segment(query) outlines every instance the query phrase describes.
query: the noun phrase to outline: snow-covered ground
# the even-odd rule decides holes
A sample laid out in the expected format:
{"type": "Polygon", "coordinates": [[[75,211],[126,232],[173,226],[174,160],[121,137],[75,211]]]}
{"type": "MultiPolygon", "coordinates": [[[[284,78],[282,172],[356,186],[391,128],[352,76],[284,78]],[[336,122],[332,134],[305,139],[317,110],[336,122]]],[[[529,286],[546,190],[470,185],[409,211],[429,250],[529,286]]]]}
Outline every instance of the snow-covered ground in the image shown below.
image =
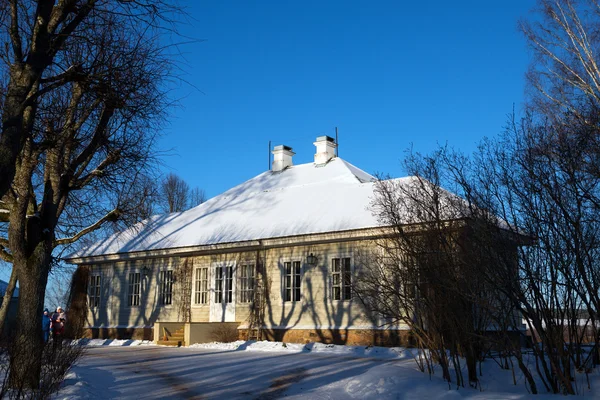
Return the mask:
{"type": "MultiPolygon", "coordinates": [[[[502,370],[492,359],[484,362],[480,389],[450,387],[441,379],[439,368],[432,378],[417,369],[410,349],[355,346],[339,346],[314,343],[307,345],[272,342],[245,342],[200,344],[179,348],[156,346],[149,342],[108,340],[87,340],[86,354],[68,376],[62,389],[55,399],[162,398],[247,398],[274,399],[282,397],[300,399],[440,399],[466,398],[479,400],[498,399],[523,399],[532,397],[528,392],[520,373],[515,370],[515,386],[512,371],[502,370]]],[[[578,385],[585,398],[600,398],[600,372],[595,370],[591,375],[593,391],[588,391],[584,376],[578,377],[578,385]]],[[[553,395],[545,394],[535,398],[540,399],[558,398],[553,395]]]]}

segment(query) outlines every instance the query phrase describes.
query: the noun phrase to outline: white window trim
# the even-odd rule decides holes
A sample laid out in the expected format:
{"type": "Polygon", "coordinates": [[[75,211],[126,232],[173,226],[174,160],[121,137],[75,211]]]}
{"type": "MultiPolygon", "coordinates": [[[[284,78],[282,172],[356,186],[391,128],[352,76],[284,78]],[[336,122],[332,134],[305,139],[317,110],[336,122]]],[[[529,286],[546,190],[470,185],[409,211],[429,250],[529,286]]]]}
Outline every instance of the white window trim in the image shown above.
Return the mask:
{"type": "Polygon", "coordinates": [[[343,300],[335,300],[333,297],[333,283],[332,264],[332,260],[338,258],[350,258],[351,286],[354,286],[356,277],[355,274],[355,264],[353,254],[353,252],[348,252],[344,253],[340,253],[332,254],[328,255],[327,260],[327,275],[329,281],[327,287],[327,298],[333,303],[349,303],[354,301],[355,297],[353,291],[351,299],[343,300]]]}
{"type": "Polygon", "coordinates": [[[307,266],[305,260],[305,256],[300,255],[298,256],[291,256],[281,257],[279,261],[280,267],[280,288],[281,304],[284,304],[288,303],[292,304],[297,303],[304,303],[306,300],[304,293],[305,282],[305,275],[307,266]],[[285,301],[285,262],[300,262],[300,299],[296,301],[285,301]]]}
{"type": "Polygon", "coordinates": [[[126,275],[127,288],[126,292],[125,303],[125,308],[134,309],[139,309],[142,305],[143,282],[143,273],[140,268],[137,267],[127,270],[126,275]],[[129,305],[129,288],[130,284],[129,280],[132,273],[139,273],[140,277],[139,284],[140,289],[139,290],[139,305],[129,305]]]}
{"type": "Polygon", "coordinates": [[[203,264],[201,265],[194,265],[193,270],[193,288],[190,301],[191,301],[192,308],[205,308],[210,305],[211,297],[211,281],[212,275],[211,270],[213,269],[210,264],[203,264]],[[207,291],[206,289],[207,297],[207,303],[195,303],[196,287],[196,271],[204,268],[208,269],[207,270],[207,291]]]}
{"type": "Polygon", "coordinates": [[[169,308],[173,307],[174,301],[174,295],[175,289],[174,291],[175,281],[175,272],[173,266],[165,266],[167,267],[162,267],[158,269],[157,285],[157,292],[158,306],[164,308],[169,308]],[[172,275],[171,298],[171,304],[164,304],[162,297],[162,285],[161,276],[163,271],[172,271],[172,275]]]}
{"type": "MultiPolygon", "coordinates": [[[[211,263],[210,268],[212,272],[211,275],[211,280],[209,280],[209,304],[227,304],[231,304],[235,306],[237,303],[237,261],[217,261],[211,263]],[[232,283],[234,286],[232,290],[232,302],[225,303],[222,301],[219,303],[215,303],[216,283],[216,274],[215,272],[217,268],[227,267],[232,266],[232,283]]],[[[224,293],[223,288],[227,285],[223,285],[221,292],[224,293]]],[[[225,283],[225,278],[223,278],[223,283],[225,283]]]]}

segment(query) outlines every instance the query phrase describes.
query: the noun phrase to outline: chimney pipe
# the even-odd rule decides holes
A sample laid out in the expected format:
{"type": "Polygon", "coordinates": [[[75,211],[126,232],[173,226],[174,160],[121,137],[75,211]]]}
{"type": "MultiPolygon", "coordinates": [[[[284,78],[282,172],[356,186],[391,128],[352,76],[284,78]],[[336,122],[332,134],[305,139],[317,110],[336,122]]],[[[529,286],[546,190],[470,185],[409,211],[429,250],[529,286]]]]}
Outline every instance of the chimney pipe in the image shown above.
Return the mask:
{"type": "Polygon", "coordinates": [[[273,156],[274,156],[272,164],[272,170],[275,172],[283,171],[285,169],[293,165],[292,157],[295,153],[293,152],[291,147],[283,145],[275,146],[272,152],[273,156]]]}
{"type": "Polygon", "coordinates": [[[326,136],[319,136],[314,143],[316,147],[316,153],[314,156],[314,161],[315,165],[323,165],[325,164],[335,157],[335,150],[337,145],[332,137],[326,136]]]}

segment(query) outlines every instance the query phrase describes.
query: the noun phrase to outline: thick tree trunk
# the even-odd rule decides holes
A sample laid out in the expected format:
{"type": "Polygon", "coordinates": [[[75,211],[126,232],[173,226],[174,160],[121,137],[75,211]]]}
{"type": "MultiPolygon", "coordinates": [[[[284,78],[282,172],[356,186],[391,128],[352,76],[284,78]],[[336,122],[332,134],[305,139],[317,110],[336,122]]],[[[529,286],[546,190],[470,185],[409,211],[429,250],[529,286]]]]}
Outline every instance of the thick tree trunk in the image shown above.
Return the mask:
{"type": "MultiPolygon", "coordinates": [[[[0,199],[6,194],[12,183],[16,172],[16,160],[22,149],[26,136],[23,131],[24,125],[24,104],[28,94],[38,76],[29,68],[26,67],[21,69],[17,68],[11,68],[10,73],[10,80],[2,110],[2,127],[0,137],[0,199]]],[[[30,113],[34,113],[34,108],[32,108],[30,113]]],[[[28,119],[32,120],[33,115],[28,119]]]]}
{"type": "Polygon", "coordinates": [[[17,327],[17,332],[15,338],[10,347],[10,364],[9,385],[14,388],[37,389],[40,381],[41,365],[43,346],[41,323],[44,299],[52,251],[46,242],[40,242],[28,259],[21,259],[15,257],[13,268],[17,269],[20,285],[20,291],[17,327]]]}
{"type": "Polygon", "coordinates": [[[16,269],[13,267],[11,274],[4,296],[2,303],[0,307],[0,336],[4,335],[4,327],[10,304],[16,285],[17,281],[17,276],[16,269]]]}

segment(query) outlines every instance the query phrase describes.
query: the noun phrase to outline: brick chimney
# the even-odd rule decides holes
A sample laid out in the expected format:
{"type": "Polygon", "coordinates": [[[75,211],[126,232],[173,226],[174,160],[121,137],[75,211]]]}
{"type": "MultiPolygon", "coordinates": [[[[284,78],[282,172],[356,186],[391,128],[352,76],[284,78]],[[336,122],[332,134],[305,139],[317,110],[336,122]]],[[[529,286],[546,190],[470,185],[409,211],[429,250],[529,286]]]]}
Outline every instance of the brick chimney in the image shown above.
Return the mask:
{"type": "Polygon", "coordinates": [[[295,153],[293,152],[291,147],[283,145],[275,146],[272,152],[273,156],[274,156],[272,164],[272,171],[276,172],[284,170],[284,169],[293,165],[292,157],[295,153]]]}
{"type": "Polygon", "coordinates": [[[316,153],[314,156],[314,161],[315,165],[323,165],[330,161],[331,159],[335,157],[335,150],[337,145],[332,137],[326,136],[319,136],[314,143],[316,147],[316,153]]]}

